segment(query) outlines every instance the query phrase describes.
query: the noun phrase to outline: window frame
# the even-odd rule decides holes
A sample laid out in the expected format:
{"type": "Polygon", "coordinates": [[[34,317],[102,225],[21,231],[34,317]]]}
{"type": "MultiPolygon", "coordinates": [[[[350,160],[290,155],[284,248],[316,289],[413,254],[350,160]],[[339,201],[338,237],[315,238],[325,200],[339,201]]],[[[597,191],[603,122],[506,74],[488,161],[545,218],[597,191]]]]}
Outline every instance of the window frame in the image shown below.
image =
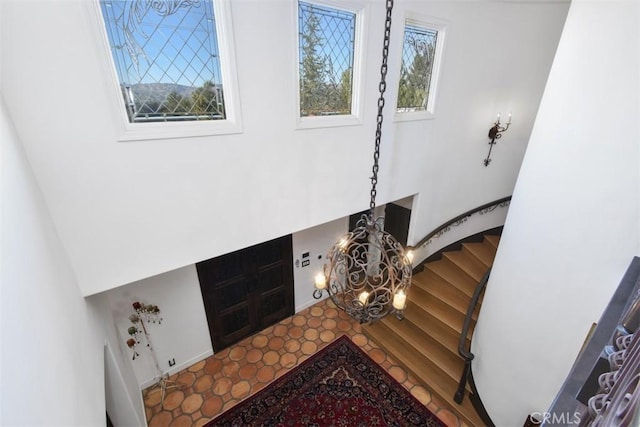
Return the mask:
{"type": "MultiPolygon", "coordinates": [[[[401,54],[404,49],[404,38],[406,26],[408,25],[437,32],[436,47],[436,51],[433,64],[426,109],[418,111],[398,112],[398,101],[397,96],[394,108],[394,121],[399,122],[405,121],[428,120],[436,118],[436,103],[442,64],[444,48],[448,23],[439,19],[432,17],[411,12],[406,12],[402,21],[403,23],[401,35],[401,42],[399,46],[401,54]]],[[[398,78],[396,85],[396,94],[399,95],[399,86],[400,82],[398,78]]],[[[402,61],[399,61],[398,77],[401,73],[402,61]]]]}
{"type": "Polygon", "coordinates": [[[366,40],[369,12],[369,5],[362,1],[310,0],[304,0],[304,2],[345,11],[355,15],[354,41],[351,106],[351,115],[337,115],[304,117],[300,116],[300,90],[299,17],[298,13],[299,0],[292,2],[293,30],[293,46],[295,62],[294,81],[294,116],[296,129],[307,129],[331,127],[359,125],[363,123],[363,102],[366,49],[366,40]]]}
{"type": "Polygon", "coordinates": [[[183,138],[242,133],[241,108],[237,75],[237,70],[231,11],[231,0],[202,0],[211,2],[215,17],[215,27],[220,60],[221,81],[224,89],[224,97],[226,118],[221,120],[215,120],[168,122],[130,123],[125,104],[122,97],[121,84],[118,77],[100,5],[100,0],[94,0],[95,9],[97,14],[98,26],[104,51],[110,66],[111,92],[117,101],[122,126],[119,132],[118,142],[183,138]]]}

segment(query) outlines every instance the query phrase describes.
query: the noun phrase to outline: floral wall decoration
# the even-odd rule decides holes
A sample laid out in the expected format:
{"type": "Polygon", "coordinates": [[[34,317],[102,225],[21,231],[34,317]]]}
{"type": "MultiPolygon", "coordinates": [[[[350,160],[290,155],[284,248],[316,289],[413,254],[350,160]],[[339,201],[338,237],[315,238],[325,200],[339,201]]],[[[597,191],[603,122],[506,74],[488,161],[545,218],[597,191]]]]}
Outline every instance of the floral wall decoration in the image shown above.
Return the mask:
{"type": "Polygon", "coordinates": [[[151,349],[149,336],[144,323],[154,323],[161,324],[162,320],[158,306],[150,304],[146,305],[139,302],[134,302],[132,306],[135,312],[128,317],[132,324],[128,329],[128,332],[131,337],[126,342],[128,346],[132,350],[133,354],[132,360],[135,360],[140,355],[135,347],[141,343],[141,335],[144,334],[146,341],[146,346],[151,349]]]}

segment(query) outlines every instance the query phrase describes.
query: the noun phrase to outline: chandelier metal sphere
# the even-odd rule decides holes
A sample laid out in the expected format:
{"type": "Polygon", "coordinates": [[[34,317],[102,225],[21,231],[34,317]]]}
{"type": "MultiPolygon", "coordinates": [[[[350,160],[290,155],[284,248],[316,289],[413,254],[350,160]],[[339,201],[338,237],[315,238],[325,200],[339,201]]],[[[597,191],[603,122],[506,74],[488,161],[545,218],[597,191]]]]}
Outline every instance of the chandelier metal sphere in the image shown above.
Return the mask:
{"type": "Polygon", "coordinates": [[[412,255],[390,234],[383,229],[384,217],[374,218],[375,202],[383,113],[388,51],[393,0],[387,0],[387,9],[381,74],[374,156],[371,181],[370,209],[358,222],[355,229],[344,236],[330,249],[326,257],[328,262],[324,266],[324,271],[316,276],[313,297],[319,299],[325,289],[337,307],[343,310],[361,323],[373,322],[393,312],[399,319],[403,318],[406,305],[407,292],[411,284],[412,268],[412,255]]]}
{"type": "Polygon", "coordinates": [[[360,322],[367,323],[375,321],[392,312],[401,320],[404,316],[407,292],[411,284],[412,268],[411,255],[393,236],[382,229],[383,218],[373,220],[371,215],[363,215],[355,229],[347,234],[334,245],[327,254],[328,263],[324,265],[324,272],[316,275],[314,298],[320,298],[325,289],[328,293],[335,305],[360,322]]]}

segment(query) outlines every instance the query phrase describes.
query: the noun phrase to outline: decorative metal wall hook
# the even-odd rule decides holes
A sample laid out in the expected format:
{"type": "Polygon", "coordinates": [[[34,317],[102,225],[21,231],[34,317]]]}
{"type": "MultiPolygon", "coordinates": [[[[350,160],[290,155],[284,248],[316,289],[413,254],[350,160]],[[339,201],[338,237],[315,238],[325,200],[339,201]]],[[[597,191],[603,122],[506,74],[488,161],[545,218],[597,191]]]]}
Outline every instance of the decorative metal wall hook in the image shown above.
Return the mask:
{"type": "Polygon", "coordinates": [[[490,148],[486,159],[484,159],[484,166],[486,167],[490,164],[491,160],[490,156],[492,151],[493,145],[495,145],[497,140],[501,138],[503,132],[507,131],[511,123],[511,113],[509,113],[508,120],[506,124],[503,127],[500,122],[500,114],[499,112],[496,121],[489,131],[488,136],[490,140],[489,142],[490,148]]]}

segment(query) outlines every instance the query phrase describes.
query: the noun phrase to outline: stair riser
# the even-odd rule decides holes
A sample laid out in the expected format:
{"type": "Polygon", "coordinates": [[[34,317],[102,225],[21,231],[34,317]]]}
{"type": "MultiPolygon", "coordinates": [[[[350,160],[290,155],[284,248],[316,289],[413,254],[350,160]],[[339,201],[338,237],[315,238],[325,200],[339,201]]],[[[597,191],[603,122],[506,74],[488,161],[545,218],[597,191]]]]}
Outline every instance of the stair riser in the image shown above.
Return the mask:
{"type": "MultiPolygon", "coordinates": [[[[435,316],[420,307],[416,307],[411,313],[408,309],[405,317],[405,321],[409,321],[426,334],[439,337],[443,336],[446,338],[438,340],[439,344],[454,354],[458,354],[458,346],[460,331],[455,330],[435,316]]],[[[470,342],[470,334],[466,341],[466,348],[469,348],[470,342]]]]}
{"type": "Polygon", "coordinates": [[[471,297],[450,283],[431,280],[431,284],[427,284],[429,279],[425,273],[424,278],[420,277],[414,279],[412,285],[412,290],[415,289],[415,292],[425,292],[442,301],[448,305],[453,309],[461,313],[466,313],[471,297]]]}
{"type": "Polygon", "coordinates": [[[385,326],[389,329],[389,333],[396,333],[401,340],[413,349],[423,356],[423,362],[433,370],[439,370],[445,372],[452,380],[457,381],[461,372],[464,367],[464,360],[457,354],[451,352],[429,335],[423,332],[410,322],[406,322],[402,321],[402,327],[393,326],[393,321],[398,322],[396,318],[388,323],[385,318],[385,326]]]}
{"type": "MultiPolygon", "coordinates": [[[[452,355],[445,349],[444,349],[431,340],[428,336],[424,335],[424,341],[420,343],[413,339],[396,331],[396,336],[401,343],[402,353],[394,352],[394,357],[402,357],[401,354],[410,351],[414,351],[421,355],[421,363],[430,373],[437,373],[439,377],[446,378],[453,383],[459,382],[459,376],[464,367],[464,361],[460,356],[452,355]],[[442,365],[447,365],[449,369],[444,369],[442,365]],[[426,357],[425,354],[430,354],[430,357],[426,357]]],[[[392,328],[386,325],[387,333],[394,333],[392,328]]]]}
{"type": "MultiPolygon", "coordinates": [[[[458,353],[458,343],[468,306],[477,285],[493,262],[499,238],[495,236],[486,236],[482,243],[464,243],[461,250],[443,253],[442,259],[426,263],[421,271],[415,274],[408,295],[408,304],[403,321],[388,317],[371,325],[364,325],[363,330],[368,336],[417,379],[437,397],[448,403],[461,420],[471,426],[483,425],[467,396],[460,406],[452,401],[464,367],[464,360],[458,353]]],[[[479,310],[479,305],[474,311],[465,344],[468,350],[479,310]]],[[[467,392],[471,389],[467,383],[467,392]]]]}
{"type": "Polygon", "coordinates": [[[447,282],[455,286],[470,297],[472,295],[477,283],[474,279],[465,272],[458,268],[459,267],[448,260],[443,258],[441,261],[437,261],[441,265],[427,264],[424,269],[437,276],[439,280],[447,282]]]}
{"type": "Polygon", "coordinates": [[[416,289],[415,291],[423,293],[422,298],[420,298],[420,304],[414,302],[417,300],[410,300],[410,303],[415,305],[418,308],[422,310],[438,314],[441,322],[446,324],[454,333],[461,334],[465,316],[466,315],[429,293],[421,289],[420,290],[416,289]]]}
{"type": "Polygon", "coordinates": [[[482,249],[478,249],[474,250],[471,246],[463,245],[462,251],[468,256],[472,258],[483,265],[487,270],[492,264],[493,256],[488,255],[486,250],[482,249]]]}
{"type": "Polygon", "coordinates": [[[392,332],[385,327],[377,324],[363,326],[363,330],[367,336],[424,385],[435,396],[445,402],[449,402],[452,410],[466,423],[471,426],[478,426],[482,425],[468,398],[468,392],[466,393],[465,399],[461,405],[453,403],[453,396],[457,388],[457,381],[453,382],[442,372],[435,371],[425,372],[425,365],[419,363],[414,354],[412,361],[409,352],[399,350],[403,347],[402,341],[392,332]]]}
{"type": "Polygon", "coordinates": [[[484,237],[484,241],[489,243],[491,245],[497,250],[500,238],[500,236],[491,235],[487,235],[484,237]]]}
{"type": "Polygon", "coordinates": [[[469,275],[474,281],[479,282],[486,271],[486,267],[472,255],[467,255],[463,250],[449,254],[445,253],[443,258],[454,264],[457,268],[469,275]]]}

